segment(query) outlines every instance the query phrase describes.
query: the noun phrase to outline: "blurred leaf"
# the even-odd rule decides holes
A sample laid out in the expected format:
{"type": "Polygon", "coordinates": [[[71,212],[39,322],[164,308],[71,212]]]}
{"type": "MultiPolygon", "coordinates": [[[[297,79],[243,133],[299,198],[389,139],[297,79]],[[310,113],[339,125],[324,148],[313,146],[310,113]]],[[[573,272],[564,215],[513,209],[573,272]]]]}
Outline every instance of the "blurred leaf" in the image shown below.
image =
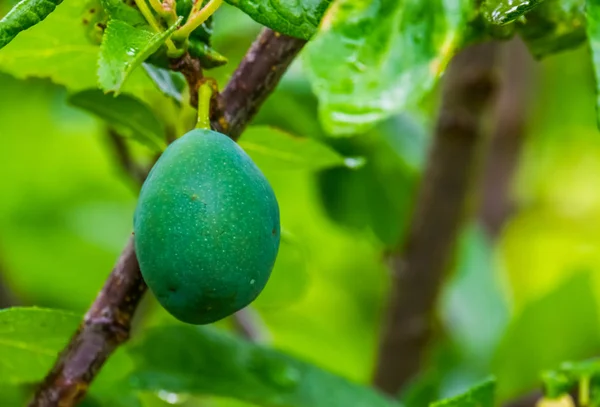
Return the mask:
{"type": "Polygon", "coordinates": [[[120,347],[111,356],[106,363],[98,373],[91,386],[86,400],[97,403],[102,406],[119,407],[141,407],[138,393],[129,383],[128,378],[134,366],[132,359],[125,347],[120,347]]]}
{"type": "Polygon", "coordinates": [[[302,242],[287,233],[284,230],[281,235],[281,240],[279,250],[275,264],[268,282],[265,288],[253,304],[259,309],[274,308],[280,308],[296,301],[304,294],[307,289],[309,277],[307,273],[307,267],[306,250],[302,242]]]}
{"type": "Polygon", "coordinates": [[[128,5],[123,0],[100,0],[103,9],[112,20],[119,20],[135,27],[147,27],[148,23],[140,12],[135,8],[128,5]]]}
{"type": "MultiPolygon", "coordinates": [[[[363,137],[336,140],[334,144],[346,154],[365,156],[366,163],[364,167],[354,170],[343,168],[333,168],[320,172],[318,180],[322,199],[325,209],[330,218],[343,225],[359,229],[368,228],[388,247],[396,246],[401,240],[405,233],[412,208],[417,177],[416,169],[406,164],[406,152],[401,139],[420,139],[423,134],[422,128],[399,125],[406,117],[378,127],[363,137]]],[[[421,140],[416,142],[424,148],[426,143],[421,140]]]]}
{"type": "Polygon", "coordinates": [[[11,9],[8,14],[3,17],[0,21],[0,49],[6,45],[22,31],[31,27],[45,19],[63,0],[21,0],[18,4],[11,9]]]}
{"type": "Polygon", "coordinates": [[[510,23],[516,20],[524,14],[538,6],[543,0],[485,0],[481,7],[484,15],[491,23],[501,25],[510,23]]]}
{"type": "Polygon", "coordinates": [[[539,58],[571,48],[576,47],[584,43],[586,37],[585,24],[585,0],[545,0],[537,7],[526,15],[525,23],[519,23],[518,31],[527,44],[531,52],[535,57],[539,58]]]}
{"type": "Polygon", "coordinates": [[[444,288],[439,309],[444,318],[446,328],[454,339],[461,351],[463,356],[471,365],[482,373],[489,371],[489,365],[491,356],[503,334],[510,317],[507,303],[498,285],[492,243],[479,224],[471,224],[462,231],[457,250],[457,261],[455,272],[444,288]]]}
{"type": "Polygon", "coordinates": [[[339,0],[328,11],[318,32],[307,48],[305,61],[314,90],[320,100],[320,117],[326,130],[333,135],[346,135],[365,131],[376,122],[419,102],[433,87],[457,48],[461,45],[468,18],[472,12],[472,2],[468,0],[453,1],[401,2],[394,0],[369,1],[365,0],[339,0]]]}
{"type": "Polygon", "coordinates": [[[586,4],[587,36],[592,55],[592,59],[596,81],[596,110],[598,118],[597,119],[598,124],[600,127],[600,0],[588,0],[586,4]]]}
{"type": "Polygon", "coordinates": [[[239,8],[256,21],[274,30],[290,36],[301,38],[308,39],[314,34],[324,14],[332,0],[313,0],[293,1],[293,2],[282,0],[225,0],[230,4],[239,8]]]}
{"type": "Polygon", "coordinates": [[[294,136],[272,127],[264,126],[251,126],[245,130],[239,144],[261,168],[266,167],[272,167],[279,170],[317,170],[329,167],[341,166],[348,163],[341,155],[327,146],[313,139],[294,136]]]}
{"type": "MultiPolygon", "coordinates": [[[[21,81],[7,75],[0,75],[0,132],[3,136],[0,151],[0,172],[12,175],[3,178],[0,205],[0,262],[3,273],[16,297],[27,303],[56,308],[71,308],[82,313],[89,307],[131,233],[131,220],[135,205],[135,193],[124,181],[107,143],[100,135],[98,124],[90,115],[66,104],[67,91],[45,80],[21,81]],[[26,107],[14,101],[26,96],[26,107]]],[[[145,147],[133,145],[149,156],[145,147]]]]}
{"type": "Polygon", "coordinates": [[[5,406],[25,406],[29,400],[31,394],[35,385],[9,384],[4,384],[6,383],[0,385],[0,405],[5,406]]]}
{"type": "Polygon", "coordinates": [[[157,152],[166,147],[165,134],[164,126],[155,116],[148,106],[139,100],[129,95],[124,95],[114,96],[105,94],[99,90],[93,89],[83,91],[70,96],[69,101],[72,105],[85,110],[97,116],[111,125],[122,129],[124,128],[130,131],[135,138],[157,152]]]}
{"type": "Polygon", "coordinates": [[[134,347],[132,352],[139,365],[131,378],[133,385],[144,390],[163,390],[176,393],[207,394],[222,395],[272,407],[305,407],[394,406],[398,404],[365,387],[358,386],[309,364],[295,359],[282,353],[243,341],[209,327],[175,326],[166,326],[149,331],[141,343],[134,347]]]}
{"type": "Polygon", "coordinates": [[[176,72],[158,67],[148,63],[143,63],[142,65],[149,76],[163,94],[172,98],[180,103],[184,100],[182,94],[186,86],[186,80],[180,72],[176,72]]]}
{"type": "Polygon", "coordinates": [[[600,378],[600,359],[592,359],[576,362],[563,362],[558,369],[545,371],[542,375],[542,379],[544,384],[545,396],[549,398],[557,398],[571,391],[582,380],[590,381],[593,380],[597,386],[600,378]]]}
{"type": "Polygon", "coordinates": [[[589,273],[581,272],[546,296],[530,304],[512,321],[495,355],[494,370],[498,380],[498,394],[503,400],[533,387],[538,380],[540,371],[549,369],[567,359],[581,358],[595,353],[600,345],[600,334],[596,325],[598,320],[597,307],[589,273]]]}
{"type": "Polygon", "coordinates": [[[98,74],[99,84],[103,91],[119,93],[123,84],[132,71],[142,64],[146,59],[159,49],[177,28],[182,20],[181,18],[162,33],[154,33],[145,29],[137,28],[123,21],[117,20],[110,20],[105,31],[100,51],[98,74]]]}
{"type": "Polygon", "coordinates": [[[0,310],[0,352],[3,356],[0,360],[0,383],[15,383],[34,382],[42,379],[55,360],[59,352],[76,329],[81,317],[72,313],[58,310],[34,308],[24,308],[17,307],[0,310]]]}
{"type": "Polygon", "coordinates": [[[495,388],[496,384],[495,379],[487,379],[487,380],[473,387],[461,394],[457,396],[431,403],[429,407],[491,407],[495,406],[494,399],[495,388]]]}

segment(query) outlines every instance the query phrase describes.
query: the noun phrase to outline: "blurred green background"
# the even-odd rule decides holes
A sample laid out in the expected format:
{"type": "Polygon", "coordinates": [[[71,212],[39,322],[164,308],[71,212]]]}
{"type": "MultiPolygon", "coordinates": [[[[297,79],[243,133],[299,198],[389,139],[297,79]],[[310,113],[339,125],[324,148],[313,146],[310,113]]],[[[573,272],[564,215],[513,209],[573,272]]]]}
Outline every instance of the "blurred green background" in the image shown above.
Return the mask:
{"type": "MultiPolygon", "coordinates": [[[[430,365],[412,390],[428,389],[428,397],[447,396],[492,372],[497,376],[500,402],[524,394],[538,385],[540,370],[556,367],[562,361],[593,356],[600,352],[600,187],[600,139],[596,125],[594,83],[587,48],[581,47],[534,63],[531,100],[527,116],[526,137],[512,189],[517,207],[498,238],[492,241],[474,216],[464,225],[454,265],[439,306],[443,330],[430,358],[430,365]]],[[[347,157],[365,157],[366,165],[359,169],[333,168],[317,172],[265,164],[262,168],[278,196],[286,239],[271,282],[254,307],[262,319],[268,343],[357,382],[370,382],[390,277],[385,261],[389,247],[401,240],[411,212],[435,113],[435,95],[421,109],[398,117],[353,140],[326,141],[347,157]]],[[[13,304],[61,308],[83,313],[96,296],[130,234],[137,187],[121,169],[103,123],[67,104],[67,91],[43,79],[20,80],[0,73],[0,269],[4,307],[13,304]]],[[[254,122],[278,127],[298,136],[325,139],[316,115],[316,103],[298,60],[254,122]]],[[[212,72],[223,85],[260,27],[229,6],[217,14],[214,46],[232,62],[212,72]]],[[[171,320],[148,295],[141,309],[138,328],[171,320]]],[[[159,407],[170,395],[146,395],[145,404],[159,407]]],[[[218,401],[176,400],[187,405],[209,405],[218,401]]],[[[131,142],[140,158],[148,158],[148,152],[131,142]]],[[[229,405],[242,405],[232,401],[220,401],[229,405]]]]}

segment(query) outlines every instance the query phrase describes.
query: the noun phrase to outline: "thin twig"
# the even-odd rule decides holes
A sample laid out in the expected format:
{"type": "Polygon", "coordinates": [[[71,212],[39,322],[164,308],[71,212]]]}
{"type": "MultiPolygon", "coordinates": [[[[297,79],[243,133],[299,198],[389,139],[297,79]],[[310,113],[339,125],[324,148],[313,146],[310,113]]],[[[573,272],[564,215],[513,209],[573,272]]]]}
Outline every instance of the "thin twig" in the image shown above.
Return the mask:
{"type": "Polygon", "coordinates": [[[263,321],[257,311],[250,306],[249,306],[235,313],[232,317],[234,323],[234,327],[238,334],[250,341],[263,344],[269,343],[271,340],[269,333],[263,321]]]}
{"type": "Polygon", "coordinates": [[[498,45],[493,43],[470,46],[454,58],[446,74],[444,91],[433,143],[408,235],[402,252],[392,257],[392,267],[394,272],[393,291],[379,352],[374,381],[375,386],[387,393],[394,395],[412,378],[419,372],[424,359],[426,348],[432,336],[435,306],[444,275],[453,251],[465,209],[467,198],[479,151],[484,141],[481,120],[496,90],[495,62],[498,45]]]}
{"type": "MultiPolygon", "coordinates": [[[[29,407],[72,407],[82,400],[96,374],[113,351],[128,338],[130,330],[130,321],[140,300],[147,288],[142,278],[132,244],[131,238],[113,271],[88,312],[78,330],[62,353],[30,403],[29,407]]],[[[236,116],[235,126],[224,121],[225,128],[235,132],[236,139],[258,109],[260,104],[275,87],[294,57],[300,50],[305,42],[281,35],[277,35],[267,30],[256,40],[262,45],[252,47],[238,70],[253,71],[252,80],[244,75],[235,74],[224,92],[221,103],[229,111],[229,105],[242,106],[244,113],[236,116]],[[243,87],[237,81],[243,81],[244,93],[238,94],[229,90],[243,87]],[[257,49],[263,49],[268,55],[256,55],[257,49]],[[256,97],[244,99],[247,93],[256,97]],[[273,57],[279,54],[284,62],[273,57]],[[276,51],[278,47],[286,52],[276,51]]]]}
{"type": "Polygon", "coordinates": [[[114,153],[123,171],[140,186],[141,186],[147,175],[147,170],[141,167],[132,156],[124,137],[119,134],[116,130],[109,128],[107,132],[110,140],[113,147],[114,153]]]}

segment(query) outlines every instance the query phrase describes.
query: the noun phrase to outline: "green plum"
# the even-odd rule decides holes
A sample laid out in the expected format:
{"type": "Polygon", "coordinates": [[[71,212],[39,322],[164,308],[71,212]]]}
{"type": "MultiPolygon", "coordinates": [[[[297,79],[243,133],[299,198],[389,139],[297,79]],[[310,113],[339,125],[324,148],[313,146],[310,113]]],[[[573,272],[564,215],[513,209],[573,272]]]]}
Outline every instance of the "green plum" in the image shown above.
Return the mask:
{"type": "Polygon", "coordinates": [[[279,207],[272,188],[262,173],[243,150],[227,136],[214,131],[195,129],[178,139],[168,147],[152,169],[142,188],[134,217],[135,248],[144,280],[164,308],[181,321],[194,324],[210,323],[228,316],[246,306],[256,298],[267,283],[277,255],[280,239],[279,207]]]}

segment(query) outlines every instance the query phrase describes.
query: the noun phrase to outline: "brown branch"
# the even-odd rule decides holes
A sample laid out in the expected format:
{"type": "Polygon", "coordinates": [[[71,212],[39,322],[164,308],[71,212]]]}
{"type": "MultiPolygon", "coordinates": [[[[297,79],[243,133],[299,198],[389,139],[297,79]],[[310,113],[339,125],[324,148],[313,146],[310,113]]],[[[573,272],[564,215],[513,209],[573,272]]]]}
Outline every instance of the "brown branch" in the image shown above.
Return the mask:
{"type": "Polygon", "coordinates": [[[394,273],[393,290],[379,352],[374,379],[374,385],[387,393],[394,395],[420,371],[425,355],[426,348],[432,336],[435,306],[445,270],[449,264],[466,207],[467,198],[479,152],[485,139],[481,123],[487,107],[492,100],[496,89],[495,61],[498,47],[494,42],[468,47],[454,58],[446,74],[442,102],[428,163],[422,182],[411,224],[402,252],[391,259],[394,273]]]}
{"type": "Polygon", "coordinates": [[[532,92],[532,75],[533,60],[522,40],[517,38],[506,44],[505,49],[506,53],[502,65],[503,86],[500,91],[496,108],[494,129],[491,139],[482,179],[482,196],[479,217],[488,234],[494,239],[501,231],[507,219],[516,208],[511,196],[511,187],[514,173],[517,166],[524,139],[529,97],[532,92]]]}
{"type": "Polygon", "coordinates": [[[198,59],[191,57],[187,52],[183,57],[171,61],[170,66],[171,69],[182,73],[186,80],[190,94],[189,99],[191,106],[196,107],[198,106],[198,91],[204,77],[200,63],[198,59]]]}
{"type": "MultiPolygon", "coordinates": [[[[147,288],[141,275],[131,240],[122,253],[118,262],[78,329],[67,346],[59,356],[53,368],[37,391],[29,407],[72,407],[82,400],[96,374],[113,351],[129,337],[131,319],[139,302],[147,288]]],[[[229,133],[236,139],[262,103],[275,87],[294,57],[306,42],[265,30],[257,39],[223,93],[221,103],[225,108],[223,127],[234,133],[229,133]],[[230,106],[235,106],[240,111],[235,114],[230,106]],[[242,89],[239,93],[234,89],[242,89]],[[230,117],[233,124],[229,125],[230,117]],[[279,55],[283,61],[276,58],[279,55]],[[262,55],[258,51],[267,53],[262,55]]]]}
{"type": "Polygon", "coordinates": [[[234,140],[238,139],[246,125],[254,116],[263,102],[275,87],[293,60],[306,43],[307,41],[283,35],[266,28],[253,44],[246,56],[232,77],[231,81],[222,93],[219,106],[221,114],[212,123],[213,127],[217,130],[227,134],[234,140]]]}

